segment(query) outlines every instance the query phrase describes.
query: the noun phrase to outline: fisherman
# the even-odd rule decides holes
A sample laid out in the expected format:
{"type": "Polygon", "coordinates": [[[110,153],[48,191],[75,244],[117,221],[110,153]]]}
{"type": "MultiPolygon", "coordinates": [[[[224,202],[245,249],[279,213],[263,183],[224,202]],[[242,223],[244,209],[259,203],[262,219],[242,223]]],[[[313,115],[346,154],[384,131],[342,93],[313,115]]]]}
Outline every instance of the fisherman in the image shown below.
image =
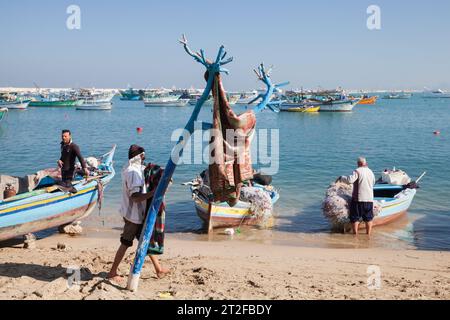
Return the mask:
{"type": "Polygon", "coordinates": [[[353,232],[356,236],[358,233],[358,229],[361,219],[366,223],[366,232],[370,237],[374,217],[373,210],[374,193],[373,190],[375,182],[375,177],[371,169],[369,169],[366,159],[363,157],[359,157],[357,161],[358,168],[349,176],[341,176],[336,180],[353,185],[352,199],[350,207],[350,213],[349,217],[352,225],[353,232]]]}
{"type": "Polygon", "coordinates": [[[61,156],[57,163],[59,168],[61,168],[61,172],[62,182],[64,187],[68,187],[70,192],[75,193],[78,191],[72,186],[72,181],[74,177],[75,167],[75,159],[78,158],[82,167],[85,176],[89,176],[89,170],[87,169],[85,161],[81,154],[79,146],[72,141],[71,131],[66,129],[62,131],[61,152],[61,156]]]}
{"type": "MultiPolygon", "coordinates": [[[[121,244],[115,256],[113,264],[107,278],[114,280],[120,280],[121,278],[117,272],[120,264],[128,248],[132,246],[135,238],[139,240],[145,218],[147,212],[158,183],[163,171],[160,167],[150,163],[147,167],[144,166],[145,154],[144,148],[137,145],[131,145],[129,149],[128,156],[129,161],[122,171],[122,199],[120,213],[124,220],[124,225],[123,232],[120,239],[121,244]]],[[[148,253],[155,269],[158,278],[164,277],[170,270],[161,267],[158,258],[153,254],[162,254],[163,250],[164,214],[164,205],[162,205],[156,223],[148,253]]]]}

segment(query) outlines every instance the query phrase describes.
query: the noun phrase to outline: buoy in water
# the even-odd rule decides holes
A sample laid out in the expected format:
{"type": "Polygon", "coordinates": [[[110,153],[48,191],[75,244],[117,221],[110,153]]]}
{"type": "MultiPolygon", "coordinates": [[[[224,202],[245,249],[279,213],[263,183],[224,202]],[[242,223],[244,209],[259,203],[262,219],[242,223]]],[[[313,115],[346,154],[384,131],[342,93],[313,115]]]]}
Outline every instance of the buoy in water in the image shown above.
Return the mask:
{"type": "Polygon", "coordinates": [[[137,127],[136,129],[137,133],[142,133],[143,129],[142,127],[137,127]]]}

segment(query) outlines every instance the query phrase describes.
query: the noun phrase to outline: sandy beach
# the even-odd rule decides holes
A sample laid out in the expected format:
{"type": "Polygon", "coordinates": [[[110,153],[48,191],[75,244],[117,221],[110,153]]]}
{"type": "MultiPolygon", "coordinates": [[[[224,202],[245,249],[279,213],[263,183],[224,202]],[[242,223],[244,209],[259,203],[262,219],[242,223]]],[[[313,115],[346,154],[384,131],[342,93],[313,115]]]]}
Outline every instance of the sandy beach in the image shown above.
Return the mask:
{"type": "Polygon", "coordinates": [[[35,249],[24,249],[21,241],[3,242],[0,247],[0,299],[87,299],[275,299],[450,299],[450,252],[378,249],[340,249],[312,248],[263,244],[237,240],[217,241],[186,240],[174,235],[167,235],[166,252],[161,258],[163,265],[171,269],[171,274],[162,279],[157,279],[149,259],[144,266],[138,292],[131,292],[125,289],[126,279],[134,254],[135,247],[129,251],[119,270],[125,276],[122,283],[113,283],[104,279],[110,267],[117,247],[120,231],[99,229],[90,231],[88,236],[71,237],[64,234],[56,234],[37,241],[35,249]],[[368,271],[378,267],[380,272],[380,287],[368,287],[368,271]],[[69,286],[73,273],[68,268],[79,269],[80,280],[69,286]]]}

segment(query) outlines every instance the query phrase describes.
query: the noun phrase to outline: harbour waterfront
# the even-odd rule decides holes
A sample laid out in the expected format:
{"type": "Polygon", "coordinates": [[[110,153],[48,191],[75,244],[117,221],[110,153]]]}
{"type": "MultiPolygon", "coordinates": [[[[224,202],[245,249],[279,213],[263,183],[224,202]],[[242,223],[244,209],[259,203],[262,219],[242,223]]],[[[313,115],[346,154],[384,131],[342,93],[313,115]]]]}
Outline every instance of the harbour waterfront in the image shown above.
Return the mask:
{"type": "MultiPolygon", "coordinates": [[[[373,241],[362,246],[397,247],[444,250],[450,249],[448,236],[450,229],[450,170],[447,163],[450,156],[450,101],[446,99],[425,100],[418,94],[407,100],[379,100],[375,106],[356,106],[351,113],[330,113],[308,114],[263,112],[258,118],[257,129],[279,129],[279,150],[280,156],[279,171],[273,178],[273,185],[280,189],[281,197],[275,208],[276,214],[276,224],[272,230],[245,229],[240,238],[291,244],[322,246],[348,246],[354,241],[350,235],[330,234],[328,224],[322,215],[321,204],[328,184],[342,174],[348,174],[354,169],[356,157],[362,155],[367,157],[371,167],[378,176],[383,169],[395,166],[405,171],[414,178],[427,171],[407,219],[390,226],[376,229],[373,241]],[[442,134],[437,136],[432,133],[437,130],[442,134]]],[[[0,173],[5,174],[24,175],[40,169],[55,166],[59,155],[60,129],[72,129],[75,143],[79,144],[85,157],[105,152],[114,144],[118,145],[115,160],[115,167],[118,173],[126,161],[129,144],[138,143],[147,149],[147,160],[163,165],[174,143],[170,138],[174,129],[182,127],[192,108],[172,108],[166,107],[144,108],[142,101],[122,101],[116,97],[111,111],[98,112],[78,111],[74,108],[54,109],[33,109],[10,112],[0,128],[0,173]],[[139,127],[143,128],[140,134],[135,129],[139,127]]],[[[174,182],[167,195],[167,231],[177,233],[183,237],[197,237],[196,232],[202,228],[201,220],[196,216],[189,189],[179,184],[188,181],[205,168],[205,165],[181,165],[175,173],[174,182]]],[[[121,188],[120,175],[117,175],[108,187],[100,215],[95,211],[86,223],[95,226],[120,226],[121,222],[118,212],[121,188]]],[[[211,114],[210,107],[205,107],[199,118],[210,122],[211,114]]],[[[242,106],[233,109],[245,111],[242,106]]]]}

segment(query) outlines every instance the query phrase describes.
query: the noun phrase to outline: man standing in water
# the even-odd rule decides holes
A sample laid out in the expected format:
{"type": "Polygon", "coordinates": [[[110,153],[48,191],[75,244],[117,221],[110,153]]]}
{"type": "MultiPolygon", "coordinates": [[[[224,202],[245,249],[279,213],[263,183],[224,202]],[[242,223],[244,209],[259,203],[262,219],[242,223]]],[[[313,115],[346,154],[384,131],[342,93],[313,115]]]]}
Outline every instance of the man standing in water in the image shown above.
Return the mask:
{"type": "Polygon", "coordinates": [[[62,181],[64,186],[70,188],[69,192],[76,193],[77,190],[72,186],[72,181],[74,177],[75,165],[75,159],[77,158],[79,160],[85,175],[88,176],[89,174],[85,161],[81,154],[79,146],[73,142],[70,130],[62,130],[61,152],[61,156],[57,163],[61,171],[62,181]]]}
{"type": "MultiPolygon", "coordinates": [[[[139,240],[145,218],[147,201],[153,197],[155,188],[147,193],[147,185],[145,179],[144,165],[145,155],[145,149],[137,145],[133,145],[129,147],[128,158],[128,162],[122,171],[122,199],[120,212],[124,220],[124,225],[123,232],[120,239],[121,244],[115,256],[114,261],[107,278],[114,280],[120,280],[121,278],[117,272],[120,264],[128,248],[132,246],[135,238],[139,240]]],[[[157,257],[153,255],[149,255],[159,279],[163,277],[170,271],[162,268],[157,257]]]]}
{"type": "Polygon", "coordinates": [[[358,229],[361,219],[366,223],[366,233],[370,236],[372,228],[372,222],[374,217],[373,210],[373,202],[374,194],[373,189],[375,182],[375,177],[371,169],[369,169],[366,159],[360,156],[357,161],[358,168],[349,176],[341,176],[337,180],[349,184],[353,184],[353,190],[352,199],[350,207],[350,221],[352,224],[353,234],[358,235],[358,229]]]}

